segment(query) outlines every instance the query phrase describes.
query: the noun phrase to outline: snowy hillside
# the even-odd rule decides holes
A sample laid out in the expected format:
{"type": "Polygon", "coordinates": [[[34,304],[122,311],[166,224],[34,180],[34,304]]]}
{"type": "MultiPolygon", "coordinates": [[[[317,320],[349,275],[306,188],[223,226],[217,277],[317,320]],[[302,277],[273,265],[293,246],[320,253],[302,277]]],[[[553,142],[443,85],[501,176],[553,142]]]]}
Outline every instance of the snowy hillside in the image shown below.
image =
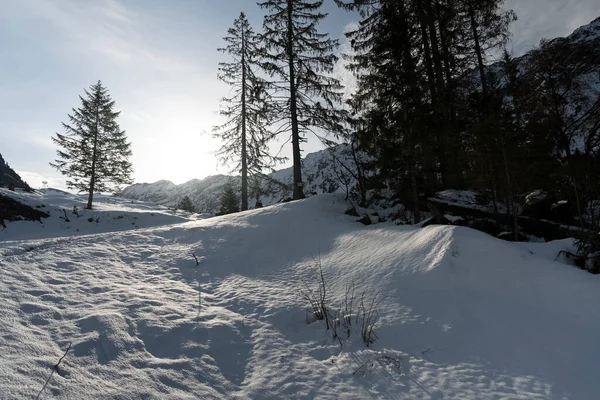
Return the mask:
{"type": "MultiPolygon", "coordinates": [[[[122,198],[153,202],[172,207],[176,207],[184,196],[189,196],[197,211],[207,213],[216,213],[220,206],[220,197],[223,187],[230,178],[239,185],[239,177],[232,177],[224,175],[216,175],[200,180],[195,179],[180,185],[164,180],[153,183],[147,183],[135,184],[125,188],[119,195],[122,198]]],[[[345,190],[343,179],[348,175],[339,164],[334,162],[334,158],[352,169],[353,164],[349,148],[343,144],[330,149],[308,154],[303,161],[303,173],[306,194],[315,193],[332,193],[345,190]],[[340,179],[340,174],[344,174],[344,178],[340,179]]],[[[292,194],[293,171],[291,167],[274,172],[262,179],[261,185],[266,194],[261,197],[261,202],[266,205],[278,203],[292,194]]],[[[254,199],[250,199],[250,206],[254,205],[254,199]]]]}
{"type": "Polygon", "coordinates": [[[337,195],[325,195],[237,214],[167,226],[76,237],[66,241],[59,238],[17,242],[0,242],[0,295],[3,300],[0,317],[0,399],[40,398],[161,399],[574,399],[596,399],[600,389],[597,373],[600,369],[600,281],[586,272],[548,260],[548,243],[524,248],[463,227],[433,226],[422,229],[384,224],[365,227],[343,213],[347,206],[337,195]],[[300,291],[317,288],[316,265],[321,261],[331,313],[344,306],[344,294],[349,284],[356,285],[351,310],[350,338],[340,324],[336,340],[321,321],[313,322],[300,291]],[[368,348],[361,339],[360,299],[363,292],[367,310],[373,297],[380,317],[375,323],[376,340],[368,348]],[[64,354],[57,371],[52,369],[64,354]]]}
{"type": "MultiPolygon", "coordinates": [[[[202,216],[179,211],[174,211],[162,206],[96,194],[94,198],[94,210],[86,210],[87,196],[83,195],[76,195],[53,189],[45,189],[32,193],[19,193],[0,188],[0,197],[7,197],[48,215],[38,221],[3,221],[5,227],[0,227],[0,241],[45,238],[57,236],[74,236],[134,229],[186,222],[193,219],[202,218],[202,216]]],[[[0,213],[0,222],[2,222],[2,213],[0,213]]]]}

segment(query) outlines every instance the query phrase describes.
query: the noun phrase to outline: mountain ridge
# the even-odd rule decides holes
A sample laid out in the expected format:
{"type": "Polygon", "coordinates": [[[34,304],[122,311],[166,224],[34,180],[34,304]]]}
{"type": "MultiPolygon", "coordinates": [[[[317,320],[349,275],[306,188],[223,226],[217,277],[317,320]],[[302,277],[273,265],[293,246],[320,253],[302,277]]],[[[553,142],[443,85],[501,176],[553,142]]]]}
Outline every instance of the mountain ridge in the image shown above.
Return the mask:
{"type": "Polygon", "coordinates": [[[12,184],[16,187],[22,188],[26,190],[31,190],[30,186],[23,180],[17,172],[12,169],[0,154],[0,187],[10,187],[12,184]]]}
{"type": "MultiPolygon", "coordinates": [[[[184,196],[189,196],[197,212],[214,214],[218,212],[220,205],[220,195],[224,185],[230,180],[239,187],[241,178],[237,176],[218,174],[209,176],[203,179],[193,179],[178,185],[168,180],[161,180],[151,183],[136,183],[125,188],[117,195],[127,199],[152,202],[175,208],[184,196]]],[[[304,189],[306,194],[315,193],[332,193],[345,190],[344,181],[351,185],[352,180],[348,173],[341,170],[334,160],[338,160],[351,169],[353,164],[350,146],[343,144],[307,154],[303,160],[304,189]]],[[[292,167],[287,167],[259,177],[263,193],[259,197],[260,202],[264,205],[274,204],[282,201],[292,195],[292,167]]],[[[255,196],[250,196],[249,201],[252,209],[256,201],[255,196]]]]}

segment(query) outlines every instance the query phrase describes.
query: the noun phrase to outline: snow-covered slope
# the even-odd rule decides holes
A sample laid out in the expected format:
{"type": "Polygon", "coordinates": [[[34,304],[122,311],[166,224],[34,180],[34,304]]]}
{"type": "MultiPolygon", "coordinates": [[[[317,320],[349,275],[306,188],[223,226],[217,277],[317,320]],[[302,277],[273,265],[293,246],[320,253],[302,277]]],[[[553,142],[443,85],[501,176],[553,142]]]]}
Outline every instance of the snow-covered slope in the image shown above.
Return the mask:
{"type": "Polygon", "coordinates": [[[3,241],[45,238],[59,236],[73,236],[142,228],[186,222],[204,216],[171,210],[166,207],[154,204],[122,199],[98,194],[94,196],[93,210],[84,209],[87,203],[87,196],[72,194],[63,191],[52,189],[46,189],[31,193],[21,192],[14,192],[0,188],[0,196],[5,196],[50,215],[48,218],[42,218],[38,221],[4,221],[5,227],[0,227],[0,246],[3,241]]]}
{"type": "Polygon", "coordinates": [[[333,194],[236,214],[177,225],[62,239],[2,244],[0,284],[0,399],[34,398],[48,382],[40,398],[157,399],[315,399],[596,399],[600,389],[597,373],[600,368],[600,282],[596,276],[540,257],[523,248],[466,228],[433,226],[422,229],[384,224],[366,227],[342,214],[347,205],[333,194]],[[376,325],[377,340],[368,348],[361,341],[359,327],[353,324],[349,340],[344,333],[335,341],[321,320],[307,325],[307,305],[299,291],[316,287],[315,266],[320,259],[332,310],[342,306],[346,286],[353,282],[356,287],[352,309],[356,311],[363,291],[367,305],[376,293],[381,317],[376,325]],[[72,345],[55,374],[51,369],[72,345]],[[198,266],[190,253],[200,258],[198,266]]]}
{"type": "MultiPolygon", "coordinates": [[[[189,196],[197,211],[205,213],[216,213],[220,207],[220,196],[224,186],[231,178],[239,187],[239,177],[234,177],[223,175],[214,175],[201,180],[195,179],[180,185],[176,185],[172,182],[163,180],[153,183],[141,183],[128,186],[119,193],[119,197],[144,201],[148,201],[173,207],[177,206],[184,196],[189,196]]],[[[352,179],[338,162],[343,162],[349,169],[354,167],[349,147],[345,145],[339,145],[332,148],[308,154],[303,161],[303,174],[306,193],[332,193],[345,190],[343,182],[345,178],[352,183],[352,179]],[[334,160],[338,160],[337,164],[334,160]]],[[[267,205],[277,203],[290,196],[293,179],[293,172],[291,167],[274,172],[262,179],[261,185],[265,193],[261,198],[262,204],[267,205]]],[[[251,198],[250,205],[254,204],[251,198]]]]}

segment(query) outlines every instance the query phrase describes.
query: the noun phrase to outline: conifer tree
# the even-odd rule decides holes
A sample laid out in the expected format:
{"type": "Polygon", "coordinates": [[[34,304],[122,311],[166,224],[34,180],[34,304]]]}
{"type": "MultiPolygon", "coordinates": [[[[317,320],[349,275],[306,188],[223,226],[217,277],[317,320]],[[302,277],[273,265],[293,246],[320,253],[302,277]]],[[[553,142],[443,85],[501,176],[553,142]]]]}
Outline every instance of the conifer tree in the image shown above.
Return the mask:
{"type": "Polygon", "coordinates": [[[225,215],[238,212],[240,211],[239,203],[239,199],[233,182],[230,179],[224,186],[221,195],[221,206],[220,210],[219,215],[225,215]]]}
{"type": "MultiPolygon", "coordinates": [[[[473,115],[490,114],[490,109],[485,104],[491,104],[490,82],[485,66],[486,54],[507,42],[509,25],[514,19],[514,12],[501,10],[502,0],[335,0],[344,8],[359,11],[362,18],[358,28],[348,34],[354,53],[348,66],[357,76],[357,89],[350,102],[354,112],[355,138],[362,150],[371,154],[376,161],[370,166],[377,188],[383,184],[394,190],[396,195],[413,204],[416,220],[418,216],[419,197],[447,187],[464,187],[467,183],[466,165],[471,158],[467,153],[473,136],[484,130],[477,127],[485,120],[473,115]],[[411,194],[403,192],[409,187],[411,194]]],[[[506,149],[499,145],[492,150],[499,153],[506,149]]]]}
{"type": "Polygon", "coordinates": [[[195,208],[192,201],[189,196],[185,195],[181,200],[178,205],[177,207],[178,209],[190,212],[195,212],[195,208]]]}
{"type": "Polygon", "coordinates": [[[88,199],[86,208],[92,209],[93,197],[94,192],[105,192],[118,189],[120,185],[133,183],[131,177],[132,165],[129,159],[131,155],[131,145],[127,140],[125,131],[121,130],[117,121],[120,112],[114,110],[115,103],[111,98],[106,88],[99,81],[88,90],[84,90],[86,96],[80,96],[81,107],[73,110],[68,116],[70,122],[62,124],[66,132],[62,134],[57,133],[52,139],[59,147],[57,151],[58,159],[49,164],[69,178],[66,183],[69,188],[88,192],[88,199]]]}
{"type": "Polygon", "coordinates": [[[226,46],[218,50],[231,57],[229,62],[220,62],[218,78],[233,88],[231,96],[221,99],[223,107],[219,113],[227,119],[225,123],[213,129],[214,136],[223,140],[223,144],[218,153],[225,164],[233,163],[233,169],[241,172],[241,210],[248,210],[248,175],[252,173],[259,173],[282,159],[270,156],[267,144],[273,135],[267,131],[268,123],[268,95],[265,82],[257,73],[257,51],[258,36],[254,31],[244,13],[242,12],[224,38],[226,46]]]}
{"type": "Polygon", "coordinates": [[[263,67],[271,78],[270,89],[274,91],[273,98],[281,116],[271,123],[278,126],[277,132],[290,132],[293,151],[293,199],[304,198],[301,164],[301,144],[308,132],[316,133],[315,128],[323,130],[327,133],[335,133],[341,129],[341,117],[336,108],[342,97],[341,92],[342,87],[339,81],[331,75],[338,59],[334,52],[338,45],[338,41],[319,31],[319,24],[328,15],[320,11],[324,0],[268,0],[259,3],[260,7],[267,10],[263,25],[264,29],[262,37],[263,53],[263,67]]]}
{"type": "Polygon", "coordinates": [[[357,29],[347,33],[355,53],[348,67],[357,75],[357,90],[353,95],[350,103],[357,117],[359,127],[356,132],[360,146],[376,160],[376,174],[372,177],[380,183],[386,182],[395,193],[412,205],[416,223],[420,220],[419,198],[419,171],[422,167],[422,150],[429,131],[425,114],[426,109],[422,95],[423,77],[418,68],[415,47],[418,42],[418,30],[416,15],[407,5],[408,1],[400,0],[358,1],[350,3],[347,7],[359,9],[363,18],[357,29]],[[411,188],[407,193],[405,188],[411,188]]]}

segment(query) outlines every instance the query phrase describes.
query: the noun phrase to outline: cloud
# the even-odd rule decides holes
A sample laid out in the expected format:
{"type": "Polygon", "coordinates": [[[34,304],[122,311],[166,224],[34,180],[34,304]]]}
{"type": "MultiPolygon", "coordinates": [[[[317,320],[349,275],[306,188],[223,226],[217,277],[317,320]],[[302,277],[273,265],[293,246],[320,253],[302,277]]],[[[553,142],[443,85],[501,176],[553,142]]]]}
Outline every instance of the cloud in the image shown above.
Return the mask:
{"type": "Polygon", "coordinates": [[[514,54],[518,56],[523,54],[538,44],[542,38],[553,38],[568,35],[581,26],[589,23],[600,14],[597,0],[508,0],[505,4],[505,9],[513,9],[519,18],[512,27],[513,37],[512,41],[514,54]]]}
{"type": "Polygon", "coordinates": [[[19,19],[33,19],[51,26],[52,32],[61,36],[61,40],[54,43],[72,56],[73,51],[89,57],[90,52],[100,55],[99,62],[108,61],[123,67],[137,67],[143,70],[151,70],[171,74],[190,72],[197,69],[193,63],[171,54],[167,48],[157,48],[150,44],[150,39],[156,39],[152,30],[153,23],[151,15],[127,7],[117,0],[76,1],[72,0],[20,0],[17,4],[19,19]]]}

